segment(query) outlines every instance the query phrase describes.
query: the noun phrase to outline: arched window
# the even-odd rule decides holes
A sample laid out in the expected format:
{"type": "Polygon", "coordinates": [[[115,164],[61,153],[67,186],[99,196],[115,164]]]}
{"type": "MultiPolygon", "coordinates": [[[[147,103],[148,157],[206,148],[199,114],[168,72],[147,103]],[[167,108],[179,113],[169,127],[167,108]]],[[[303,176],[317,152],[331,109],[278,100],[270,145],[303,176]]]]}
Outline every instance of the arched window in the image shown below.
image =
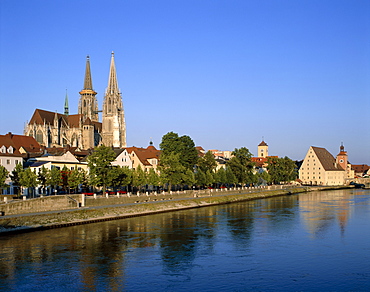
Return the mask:
{"type": "Polygon", "coordinates": [[[41,144],[43,143],[43,134],[41,130],[38,130],[36,134],[36,141],[41,144]]]}

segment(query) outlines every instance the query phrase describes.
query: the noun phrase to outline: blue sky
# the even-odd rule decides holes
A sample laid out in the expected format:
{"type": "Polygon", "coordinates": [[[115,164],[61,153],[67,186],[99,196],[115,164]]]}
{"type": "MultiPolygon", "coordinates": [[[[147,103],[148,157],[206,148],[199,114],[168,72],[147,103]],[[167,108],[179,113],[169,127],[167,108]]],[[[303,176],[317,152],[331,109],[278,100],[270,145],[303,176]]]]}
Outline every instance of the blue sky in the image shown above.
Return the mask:
{"type": "Polygon", "coordinates": [[[190,0],[166,1],[162,0],[102,1],[14,1],[0,1],[0,134],[11,132],[22,135],[24,126],[37,108],[53,111],[63,112],[65,94],[68,89],[70,113],[77,113],[79,93],[83,86],[86,56],[90,56],[93,83],[100,109],[107,84],[111,52],[114,51],[119,86],[122,92],[126,118],[128,146],[147,146],[151,138],[157,147],[163,135],[170,131],[189,136],[199,145],[206,149],[230,150],[246,146],[254,155],[263,137],[268,144],[270,155],[287,156],[295,160],[303,159],[310,145],[324,147],[336,156],[342,141],[348,153],[350,162],[354,164],[370,163],[370,129],[369,125],[370,97],[370,1],[306,1],[190,0]]]}

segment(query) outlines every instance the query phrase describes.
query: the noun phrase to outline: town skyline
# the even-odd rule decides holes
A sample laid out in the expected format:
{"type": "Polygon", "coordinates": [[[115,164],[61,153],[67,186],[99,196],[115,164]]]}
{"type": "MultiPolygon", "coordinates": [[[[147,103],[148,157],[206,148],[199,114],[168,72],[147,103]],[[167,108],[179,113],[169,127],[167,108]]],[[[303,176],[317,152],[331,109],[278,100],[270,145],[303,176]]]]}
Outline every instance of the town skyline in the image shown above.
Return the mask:
{"type": "Polygon", "coordinates": [[[291,1],[280,5],[269,1],[257,4],[249,1],[236,1],[231,4],[225,1],[181,2],[174,4],[167,1],[159,1],[157,6],[149,1],[120,3],[116,1],[98,1],[94,4],[82,1],[78,3],[15,1],[11,3],[1,3],[0,91],[2,114],[0,120],[0,134],[23,134],[24,126],[36,108],[63,113],[66,88],[68,93],[70,113],[77,113],[79,93],[83,86],[86,55],[90,55],[93,86],[101,109],[108,78],[110,52],[115,51],[118,83],[122,93],[127,129],[127,146],[147,147],[151,139],[157,147],[163,135],[171,131],[192,137],[196,145],[206,149],[233,150],[245,146],[257,156],[257,145],[264,139],[270,147],[270,155],[287,156],[294,160],[302,160],[310,146],[324,147],[335,156],[342,142],[352,164],[370,164],[370,136],[365,124],[369,109],[370,79],[370,57],[366,37],[370,31],[370,22],[367,17],[370,5],[364,1],[353,3],[327,1],[318,5],[305,1],[298,3],[291,1]],[[87,24],[77,17],[82,12],[97,18],[105,16],[110,23],[96,22],[87,24]],[[89,40],[96,45],[87,46],[89,40]],[[110,3],[117,9],[110,9],[110,3]]]}

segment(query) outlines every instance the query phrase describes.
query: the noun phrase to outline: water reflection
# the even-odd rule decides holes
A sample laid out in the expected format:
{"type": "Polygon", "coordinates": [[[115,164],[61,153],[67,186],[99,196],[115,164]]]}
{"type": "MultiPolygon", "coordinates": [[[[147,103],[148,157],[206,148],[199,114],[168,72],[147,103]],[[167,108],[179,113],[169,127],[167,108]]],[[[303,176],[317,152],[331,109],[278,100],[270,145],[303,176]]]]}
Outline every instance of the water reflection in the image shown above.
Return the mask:
{"type": "MultiPolygon", "coordinates": [[[[240,273],[251,273],[257,269],[266,270],[260,261],[265,256],[273,265],[271,250],[286,250],[296,236],[302,243],[302,221],[311,239],[331,235],[336,226],[343,237],[352,212],[359,210],[369,210],[369,191],[333,191],[328,192],[302,194],[255,201],[196,209],[65,228],[32,233],[0,237],[0,270],[0,290],[31,290],[36,287],[41,291],[54,290],[56,286],[69,290],[97,291],[105,290],[116,291],[140,289],[139,282],[150,282],[154,291],[159,282],[165,282],[174,275],[182,275],[189,283],[191,278],[203,277],[205,283],[211,272],[207,269],[198,269],[205,266],[214,268],[215,263],[230,260],[230,256],[251,257],[258,255],[250,267],[246,269],[246,262],[229,264],[240,273]],[[199,271],[205,275],[194,275],[194,270],[199,271]],[[281,243],[281,247],[274,247],[281,243]]],[[[225,265],[221,270],[228,270],[225,265]]],[[[270,273],[275,269],[270,267],[270,273]]]]}
{"type": "MultiPolygon", "coordinates": [[[[299,206],[301,216],[312,238],[323,236],[326,234],[332,225],[338,225],[342,236],[344,236],[346,225],[351,213],[351,209],[366,191],[358,191],[338,190],[338,191],[311,193],[305,194],[305,196],[300,196],[299,206]]],[[[363,201],[367,203],[367,200],[363,201]]]]}

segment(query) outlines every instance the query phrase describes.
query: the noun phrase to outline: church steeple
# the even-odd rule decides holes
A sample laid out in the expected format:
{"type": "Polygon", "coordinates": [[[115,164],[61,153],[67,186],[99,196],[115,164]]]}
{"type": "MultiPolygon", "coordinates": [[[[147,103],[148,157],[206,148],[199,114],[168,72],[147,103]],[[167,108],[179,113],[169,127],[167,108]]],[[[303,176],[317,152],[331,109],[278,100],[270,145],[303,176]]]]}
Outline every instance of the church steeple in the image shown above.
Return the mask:
{"type": "Polygon", "coordinates": [[[89,56],[87,56],[85,74],[84,83],[84,87],[82,91],[80,93],[80,97],[78,113],[83,115],[83,119],[90,118],[91,121],[96,121],[97,123],[99,118],[98,115],[98,106],[96,96],[97,92],[93,90],[91,74],[89,56]]]}
{"type": "Polygon", "coordinates": [[[92,81],[91,74],[90,65],[89,56],[87,56],[86,67],[85,71],[84,88],[86,91],[87,89],[91,90],[93,89],[92,85],[92,81]]]}
{"type": "Polygon", "coordinates": [[[64,107],[64,115],[68,115],[67,116],[69,115],[69,111],[68,98],[67,90],[66,88],[66,93],[64,107]]]}
{"type": "Polygon", "coordinates": [[[111,55],[111,59],[109,76],[108,85],[107,89],[106,94],[119,94],[118,84],[117,79],[116,71],[114,59],[114,52],[112,52],[111,55]]]}
{"type": "Polygon", "coordinates": [[[114,54],[112,51],[111,59],[109,75],[108,84],[104,98],[103,106],[102,121],[102,142],[105,146],[120,147],[126,147],[126,129],[124,116],[124,112],[121,93],[119,91],[118,85],[115,65],[114,58],[114,54]]]}

